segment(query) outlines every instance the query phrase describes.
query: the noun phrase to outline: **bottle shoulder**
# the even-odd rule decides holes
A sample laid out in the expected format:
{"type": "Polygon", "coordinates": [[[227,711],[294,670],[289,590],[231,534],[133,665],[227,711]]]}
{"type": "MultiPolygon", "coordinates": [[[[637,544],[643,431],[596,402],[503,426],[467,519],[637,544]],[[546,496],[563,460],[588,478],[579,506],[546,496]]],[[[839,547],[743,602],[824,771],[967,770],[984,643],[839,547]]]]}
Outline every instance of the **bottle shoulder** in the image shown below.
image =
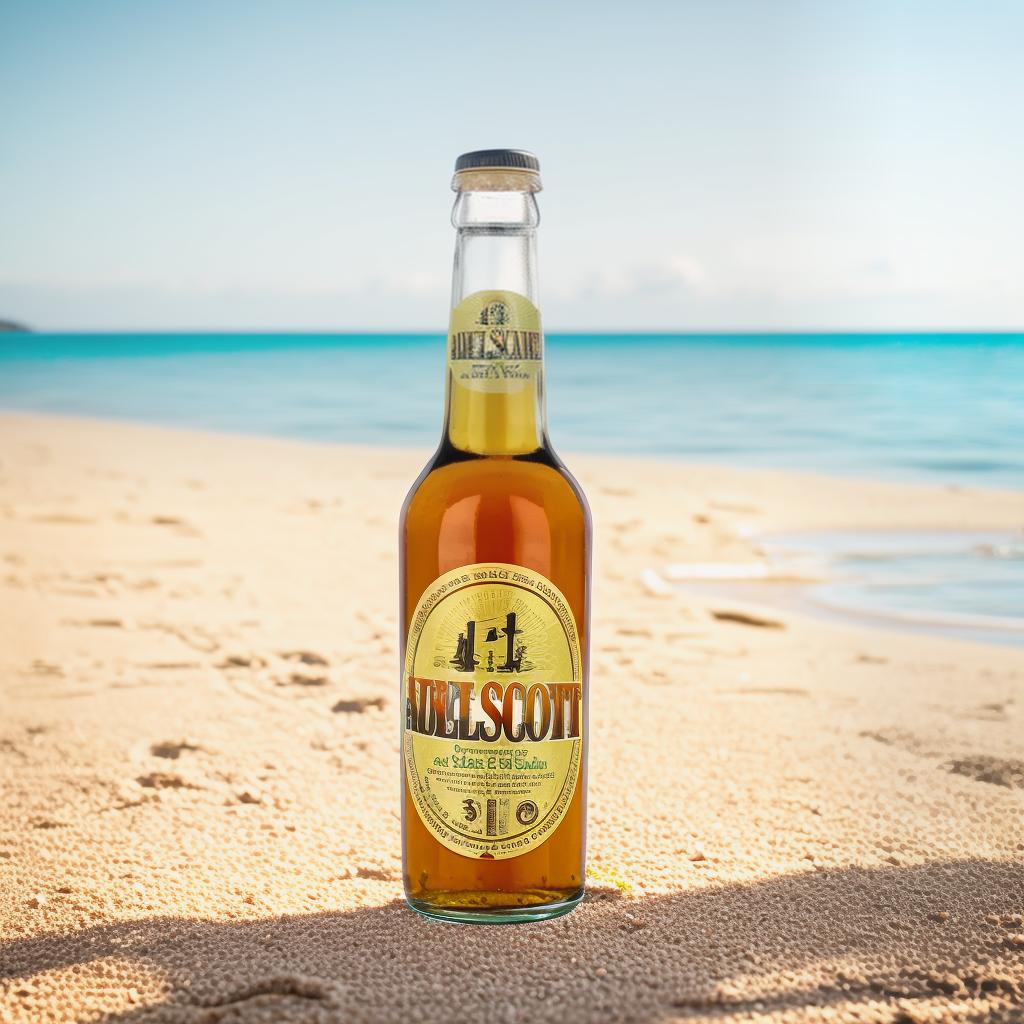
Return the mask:
{"type": "Polygon", "coordinates": [[[570,515],[576,510],[589,531],[590,511],[582,488],[558,457],[548,448],[523,456],[478,456],[447,452],[443,445],[425,467],[410,489],[403,506],[403,519],[424,509],[432,511],[472,497],[499,500],[503,497],[518,497],[562,515],[570,515]]]}

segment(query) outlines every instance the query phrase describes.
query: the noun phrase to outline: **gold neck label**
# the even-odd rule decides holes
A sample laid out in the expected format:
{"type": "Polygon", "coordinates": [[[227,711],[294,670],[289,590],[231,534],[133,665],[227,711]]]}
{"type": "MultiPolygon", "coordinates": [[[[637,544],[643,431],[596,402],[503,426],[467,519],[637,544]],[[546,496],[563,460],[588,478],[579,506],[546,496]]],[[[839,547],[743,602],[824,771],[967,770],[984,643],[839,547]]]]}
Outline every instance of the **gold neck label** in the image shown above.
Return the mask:
{"type": "Polygon", "coordinates": [[[467,296],[452,310],[449,334],[448,359],[453,388],[462,388],[474,392],[512,394],[531,388],[542,366],[543,344],[539,310],[524,296],[514,292],[498,290],[482,290],[467,296]]]}

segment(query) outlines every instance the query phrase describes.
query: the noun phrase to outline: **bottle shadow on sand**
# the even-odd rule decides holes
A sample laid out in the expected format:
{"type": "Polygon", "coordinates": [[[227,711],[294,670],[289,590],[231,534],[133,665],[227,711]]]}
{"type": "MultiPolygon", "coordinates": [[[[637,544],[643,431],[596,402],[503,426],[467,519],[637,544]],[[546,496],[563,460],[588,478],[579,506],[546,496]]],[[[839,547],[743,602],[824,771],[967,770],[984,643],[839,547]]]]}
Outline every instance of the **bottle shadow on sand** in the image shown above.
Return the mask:
{"type": "Polygon", "coordinates": [[[71,1014],[79,991],[100,1009],[105,991],[117,996],[138,976],[146,1005],[102,1017],[116,1022],[264,1020],[389,1021],[424,1020],[641,1021],[694,1016],[744,1019],[753,1013],[870,1004],[882,1020],[915,1021],[914,1006],[948,1000],[956,1004],[955,1020],[1011,1021],[1024,1003],[1024,870],[1015,862],[953,860],[915,866],[826,870],[637,899],[600,891],[569,917],[537,925],[462,927],[422,920],[397,900],[380,907],[229,922],[160,917],[0,942],[0,969],[10,1009],[40,999],[71,1014]],[[75,968],[58,980],[43,973],[75,968]]]}

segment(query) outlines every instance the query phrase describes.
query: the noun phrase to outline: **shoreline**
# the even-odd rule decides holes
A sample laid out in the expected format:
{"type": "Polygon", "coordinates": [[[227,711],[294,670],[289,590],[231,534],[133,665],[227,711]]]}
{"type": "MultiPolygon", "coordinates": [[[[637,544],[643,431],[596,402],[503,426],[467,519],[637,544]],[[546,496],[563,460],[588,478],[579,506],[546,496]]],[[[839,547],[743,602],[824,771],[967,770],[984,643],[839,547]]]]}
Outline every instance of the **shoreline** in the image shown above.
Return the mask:
{"type": "MultiPolygon", "coordinates": [[[[606,462],[628,468],[636,465],[724,477],[731,474],[764,478],[791,478],[811,484],[817,482],[829,485],[866,485],[874,489],[934,494],[938,492],[965,493],[992,500],[1000,504],[1017,501],[1024,510],[1024,487],[989,486],[921,478],[899,480],[882,475],[864,475],[818,470],[689,459],[669,453],[594,451],[556,445],[556,453],[571,468],[579,462],[596,464],[606,462]]],[[[384,453],[389,457],[420,459],[420,470],[437,448],[436,442],[423,446],[401,444],[342,441],[233,430],[141,419],[52,411],[23,410],[0,405],[0,430],[16,428],[19,420],[25,425],[63,424],[127,429],[190,437],[268,443],[320,449],[350,450],[361,454],[384,453]]],[[[1019,523],[1024,511],[1014,520],[1001,507],[994,519],[983,526],[1000,527],[1013,522],[1019,523]]],[[[930,521],[926,515],[921,521],[907,521],[906,529],[914,529],[930,521]]]]}
{"type": "Polygon", "coordinates": [[[106,1018],[128,1024],[194,1024],[228,1014],[286,1022],[483,1019],[497,1003],[540,1022],[676,1019],[810,1023],[828,1006],[839,1021],[890,1020],[902,1013],[962,1022],[1009,1013],[1024,1000],[1024,842],[1024,655],[1014,648],[840,624],[730,598],[659,591],[645,574],[674,562],[742,564],[760,560],[761,533],[821,528],[1020,529],[1024,495],[586,455],[566,459],[591,500],[595,530],[590,712],[588,898],[559,921],[501,930],[502,972],[494,973],[493,933],[427,923],[403,906],[398,814],[397,513],[427,453],[214,434],[118,422],[0,414],[0,779],[0,872],[0,1004],[12,1024],[106,1018]],[[437,956],[453,942],[460,955],[445,959],[445,1000],[421,999],[437,978],[437,956]]]}

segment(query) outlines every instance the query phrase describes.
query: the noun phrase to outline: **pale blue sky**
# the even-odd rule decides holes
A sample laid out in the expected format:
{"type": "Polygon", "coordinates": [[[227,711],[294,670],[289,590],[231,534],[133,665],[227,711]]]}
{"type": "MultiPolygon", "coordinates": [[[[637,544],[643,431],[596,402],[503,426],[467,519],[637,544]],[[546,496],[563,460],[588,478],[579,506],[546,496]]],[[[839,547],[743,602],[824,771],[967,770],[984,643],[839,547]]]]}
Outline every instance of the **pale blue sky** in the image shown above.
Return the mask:
{"type": "Polygon", "coordinates": [[[42,328],[410,328],[445,329],[452,242],[449,183],[452,161],[464,149],[509,145],[535,150],[543,170],[541,253],[543,311],[548,328],[1024,328],[1024,2],[851,2],[389,3],[0,0],[0,313],[42,328]]]}

